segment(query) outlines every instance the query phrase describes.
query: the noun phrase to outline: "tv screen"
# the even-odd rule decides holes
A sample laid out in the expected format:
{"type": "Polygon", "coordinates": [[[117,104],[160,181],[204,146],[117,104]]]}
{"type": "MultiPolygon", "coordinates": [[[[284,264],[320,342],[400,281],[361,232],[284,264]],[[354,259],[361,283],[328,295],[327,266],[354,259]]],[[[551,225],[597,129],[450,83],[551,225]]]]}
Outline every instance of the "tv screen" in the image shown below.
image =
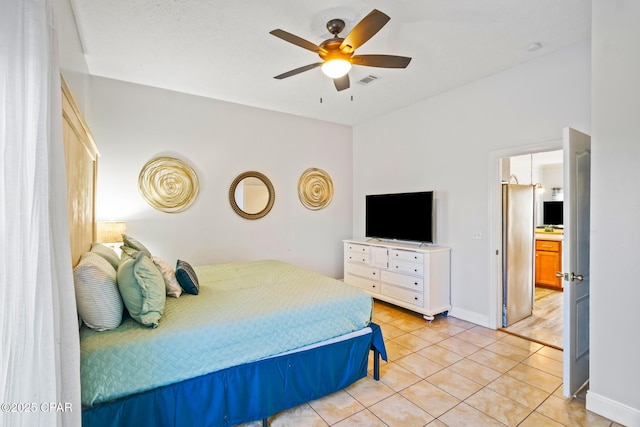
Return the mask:
{"type": "Polygon", "coordinates": [[[543,204],[543,221],[544,225],[551,226],[556,226],[563,225],[563,201],[544,201],[543,204]]]}
{"type": "Polygon", "coordinates": [[[413,241],[433,243],[433,191],[424,192],[366,195],[366,218],[365,231],[366,237],[383,239],[413,241]]]}

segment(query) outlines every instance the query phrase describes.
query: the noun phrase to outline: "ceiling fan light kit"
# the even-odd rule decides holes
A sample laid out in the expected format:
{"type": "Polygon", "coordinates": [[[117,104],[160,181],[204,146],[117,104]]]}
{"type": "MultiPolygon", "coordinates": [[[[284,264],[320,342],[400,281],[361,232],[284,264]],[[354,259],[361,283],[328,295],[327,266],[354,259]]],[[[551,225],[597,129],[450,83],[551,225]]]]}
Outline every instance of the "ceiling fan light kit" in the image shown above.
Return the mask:
{"type": "Polygon", "coordinates": [[[350,71],[351,67],[351,63],[347,60],[338,58],[325,61],[321,67],[324,74],[331,78],[339,78],[344,76],[350,71]]]}
{"type": "Polygon", "coordinates": [[[352,65],[370,66],[385,68],[406,68],[412,59],[407,57],[388,55],[354,55],[356,49],[364,44],[380,30],[391,18],[385,14],[375,9],[357,23],[345,39],[337,36],[345,28],[345,22],[341,19],[332,19],[327,24],[327,29],[334,36],[318,45],[280,29],[272,30],[270,34],[303,48],[318,54],[322,61],[297,68],[274,77],[278,79],[283,79],[315,68],[320,66],[323,73],[334,80],[334,85],[339,92],[350,87],[348,74],[352,65]]]}

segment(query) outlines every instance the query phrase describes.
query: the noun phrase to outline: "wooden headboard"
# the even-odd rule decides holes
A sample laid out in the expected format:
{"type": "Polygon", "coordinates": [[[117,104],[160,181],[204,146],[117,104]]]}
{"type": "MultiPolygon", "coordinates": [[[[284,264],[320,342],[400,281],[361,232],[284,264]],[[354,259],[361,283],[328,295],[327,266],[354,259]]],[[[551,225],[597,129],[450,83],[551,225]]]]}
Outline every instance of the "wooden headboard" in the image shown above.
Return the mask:
{"type": "Polygon", "coordinates": [[[92,243],[96,240],[95,213],[95,199],[97,179],[97,161],[99,154],[97,146],[85,121],[65,81],[61,75],[62,89],[63,137],[65,150],[68,196],[68,208],[71,251],[73,266],[77,264],[82,253],[89,251],[92,243]]]}

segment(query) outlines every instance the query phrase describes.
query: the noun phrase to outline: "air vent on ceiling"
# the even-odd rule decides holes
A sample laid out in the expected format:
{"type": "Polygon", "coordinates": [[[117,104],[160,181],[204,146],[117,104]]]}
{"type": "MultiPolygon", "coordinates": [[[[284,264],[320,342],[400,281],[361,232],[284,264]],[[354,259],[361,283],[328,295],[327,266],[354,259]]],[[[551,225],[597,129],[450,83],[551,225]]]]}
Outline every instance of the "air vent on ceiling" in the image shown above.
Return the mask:
{"type": "Polygon", "coordinates": [[[367,85],[374,81],[378,79],[379,78],[371,74],[367,76],[358,81],[359,84],[363,85],[367,85]]]}

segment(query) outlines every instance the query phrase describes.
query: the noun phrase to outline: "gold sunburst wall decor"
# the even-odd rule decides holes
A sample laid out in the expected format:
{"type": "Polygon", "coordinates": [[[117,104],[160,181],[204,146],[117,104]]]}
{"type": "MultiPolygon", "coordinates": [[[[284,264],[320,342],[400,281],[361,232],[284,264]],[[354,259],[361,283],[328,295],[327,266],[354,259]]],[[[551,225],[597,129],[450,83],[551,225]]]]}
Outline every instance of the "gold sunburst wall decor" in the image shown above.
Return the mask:
{"type": "Polygon", "coordinates": [[[199,191],[199,183],[197,175],[191,167],[180,159],[169,157],[157,157],[146,163],[139,174],[138,183],[139,191],[147,203],[158,210],[169,213],[177,213],[186,210],[194,202],[199,191]]]}
{"type": "Polygon", "coordinates": [[[309,168],[302,173],[298,183],[298,192],[299,198],[302,204],[309,209],[314,210],[322,209],[329,205],[332,199],[334,191],[332,181],[330,177],[324,170],[316,168],[309,168]]]}

